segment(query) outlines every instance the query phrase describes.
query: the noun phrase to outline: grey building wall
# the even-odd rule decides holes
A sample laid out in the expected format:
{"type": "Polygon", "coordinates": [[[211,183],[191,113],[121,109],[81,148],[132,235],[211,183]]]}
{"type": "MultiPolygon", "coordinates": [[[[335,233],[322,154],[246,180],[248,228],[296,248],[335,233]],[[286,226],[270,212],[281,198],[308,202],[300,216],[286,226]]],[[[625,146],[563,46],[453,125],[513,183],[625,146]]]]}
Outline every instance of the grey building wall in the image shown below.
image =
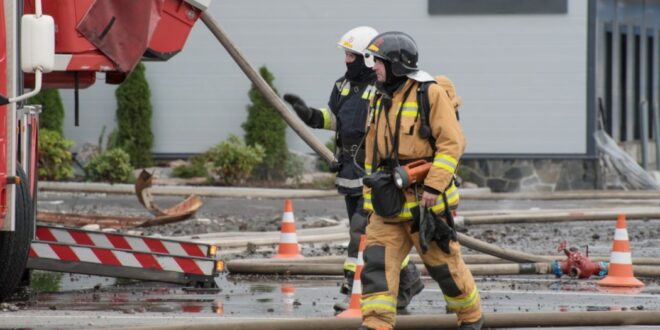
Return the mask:
{"type": "MultiPolygon", "coordinates": [[[[433,74],[444,74],[453,79],[464,101],[461,118],[468,141],[467,152],[471,154],[584,154],[586,150],[587,26],[588,0],[569,0],[566,14],[464,15],[428,15],[428,1],[370,0],[366,1],[244,0],[213,1],[210,10],[255,66],[267,65],[276,78],[275,85],[280,93],[291,92],[299,94],[311,105],[321,106],[326,104],[332,82],[344,72],[343,53],[336,46],[336,40],[347,30],[359,25],[370,25],[381,31],[401,29],[416,38],[420,52],[420,67],[433,74]]],[[[165,63],[147,63],[147,76],[150,83],[154,108],[155,153],[190,153],[201,152],[231,134],[243,135],[240,125],[246,117],[249,82],[200,21],[195,27],[182,53],[165,63]]],[[[73,93],[67,90],[62,93],[67,111],[64,135],[81,145],[86,142],[96,143],[103,126],[114,127],[114,87],[100,83],[81,92],[81,127],[73,127],[73,93]]],[[[311,151],[290,131],[287,139],[292,150],[311,151]]],[[[326,132],[316,132],[324,142],[332,136],[326,132]]]]}

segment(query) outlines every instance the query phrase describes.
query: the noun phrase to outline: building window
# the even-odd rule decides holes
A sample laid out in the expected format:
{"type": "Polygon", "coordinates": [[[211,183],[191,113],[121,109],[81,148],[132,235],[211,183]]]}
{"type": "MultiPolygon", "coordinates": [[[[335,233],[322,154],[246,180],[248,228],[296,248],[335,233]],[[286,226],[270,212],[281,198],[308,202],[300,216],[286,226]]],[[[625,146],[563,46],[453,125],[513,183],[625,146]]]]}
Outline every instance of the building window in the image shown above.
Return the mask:
{"type": "Polygon", "coordinates": [[[568,10],[567,5],[567,0],[428,0],[428,11],[429,15],[480,15],[497,14],[501,15],[514,14],[566,14],[568,10]]]}

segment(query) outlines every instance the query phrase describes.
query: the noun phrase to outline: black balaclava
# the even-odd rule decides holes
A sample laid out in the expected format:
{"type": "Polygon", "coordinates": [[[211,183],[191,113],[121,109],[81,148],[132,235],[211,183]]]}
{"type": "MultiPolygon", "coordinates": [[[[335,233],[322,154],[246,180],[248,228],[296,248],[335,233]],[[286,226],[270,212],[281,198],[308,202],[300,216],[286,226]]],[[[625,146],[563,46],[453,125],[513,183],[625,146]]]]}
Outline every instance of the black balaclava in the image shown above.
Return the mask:
{"type": "Polygon", "coordinates": [[[394,93],[404,85],[407,80],[407,76],[395,76],[392,71],[392,67],[390,62],[386,60],[381,60],[384,64],[386,71],[386,82],[380,82],[380,81],[376,83],[376,87],[382,92],[391,97],[392,97],[394,93]]]}
{"type": "Polygon", "coordinates": [[[347,69],[345,74],[345,78],[350,81],[359,82],[365,81],[373,78],[374,74],[373,70],[365,65],[363,56],[359,54],[355,54],[355,60],[350,63],[346,63],[347,69]]]}

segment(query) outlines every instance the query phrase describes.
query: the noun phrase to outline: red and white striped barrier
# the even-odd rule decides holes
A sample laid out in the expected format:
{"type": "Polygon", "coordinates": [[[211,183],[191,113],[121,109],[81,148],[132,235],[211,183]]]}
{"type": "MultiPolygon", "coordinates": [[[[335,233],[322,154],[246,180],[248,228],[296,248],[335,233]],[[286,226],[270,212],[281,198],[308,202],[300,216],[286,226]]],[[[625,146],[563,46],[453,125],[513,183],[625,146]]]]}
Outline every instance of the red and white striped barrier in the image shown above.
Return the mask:
{"type": "Polygon", "coordinates": [[[223,270],[224,265],[222,261],[210,258],[196,257],[174,256],[163,254],[85,246],[51,242],[33,241],[30,248],[27,268],[32,269],[126,278],[201,286],[214,286],[214,277],[223,270]]]}
{"type": "Polygon", "coordinates": [[[122,249],[137,252],[159,253],[177,256],[196,257],[207,257],[214,258],[216,249],[205,243],[187,242],[167,239],[112,233],[108,233],[69,228],[38,225],[36,229],[36,239],[41,241],[50,242],[56,242],[66,244],[74,244],[86,246],[113,249],[122,249]]]}

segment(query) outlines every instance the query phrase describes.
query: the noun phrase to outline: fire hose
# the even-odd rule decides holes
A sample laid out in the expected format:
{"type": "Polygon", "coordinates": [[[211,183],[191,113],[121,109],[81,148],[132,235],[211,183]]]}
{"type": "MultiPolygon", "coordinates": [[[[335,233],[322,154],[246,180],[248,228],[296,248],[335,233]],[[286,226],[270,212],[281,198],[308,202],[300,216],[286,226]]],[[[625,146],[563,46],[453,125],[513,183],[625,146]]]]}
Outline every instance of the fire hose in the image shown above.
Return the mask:
{"type": "MultiPolygon", "coordinates": [[[[636,311],[614,312],[599,311],[595,312],[550,312],[484,313],[484,328],[546,327],[576,327],[638,325],[660,325],[660,314],[656,311],[636,311]]],[[[136,327],[129,329],[138,330],[165,329],[170,330],[180,329],[195,330],[209,329],[220,330],[255,330],[259,329],[284,330],[300,330],[304,329],[327,330],[354,329],[360,326],[361,318],[336,318],[271,319],[233,320],[220,318],[216,321],[205,324],[193,324],[189,323],[178,325],[173,324],[136,327]]],[[[395,330],[455,329],[457,321],[455,315],[399,315],[397,319],[395,330]]]]}

